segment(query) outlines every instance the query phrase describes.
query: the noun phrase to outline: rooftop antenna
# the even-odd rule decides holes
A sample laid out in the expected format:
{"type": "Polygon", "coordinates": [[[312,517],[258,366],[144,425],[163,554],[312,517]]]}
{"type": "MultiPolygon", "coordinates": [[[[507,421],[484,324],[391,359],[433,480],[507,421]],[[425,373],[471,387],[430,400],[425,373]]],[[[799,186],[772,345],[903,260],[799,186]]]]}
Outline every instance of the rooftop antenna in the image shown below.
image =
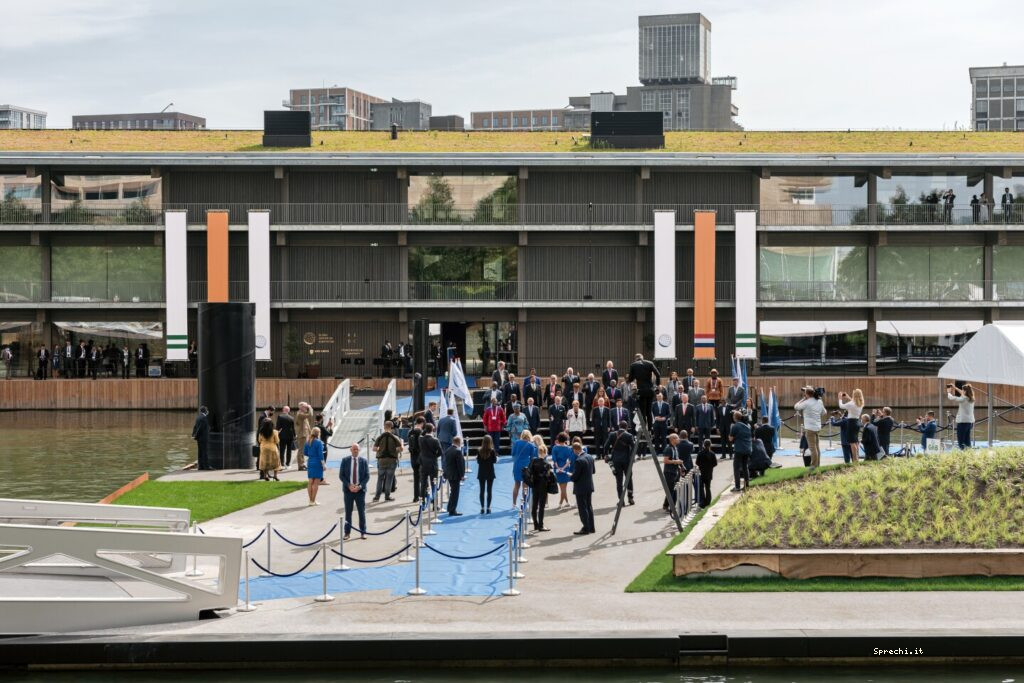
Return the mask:
{"type": "Polygon", "coordinates": [[[163,113],[167,111],[170,107],[174,106],[174,104],[175,103],[171,102],[161,110],[160,113],[163,113]]]}

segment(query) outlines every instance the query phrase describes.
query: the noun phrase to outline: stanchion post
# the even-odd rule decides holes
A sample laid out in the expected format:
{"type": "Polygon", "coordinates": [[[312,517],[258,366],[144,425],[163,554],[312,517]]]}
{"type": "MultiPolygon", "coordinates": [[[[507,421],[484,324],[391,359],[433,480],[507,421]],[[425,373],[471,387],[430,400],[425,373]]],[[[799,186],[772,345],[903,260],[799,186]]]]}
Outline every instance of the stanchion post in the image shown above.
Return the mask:
{"type": "Polygon", "coordinates": [[[518,549],[520,538],[517,530],[513,529],[513,533],[511,538],[513,542],[513,552],[511,558],[513,575],[515,579],[522,579],[526,577],[520,570],[518,559],[519,554],[518,549]]]}
{"type": "Polygon", "coordinates": [[[250,581],[249,571],[250,559],[248,549],[244,553],[244,578],[245,582],[244,586],[245,604],[237,608],[237,612],[250,612],[255,610],[257,607],[250,602],[249,579],[250,581]]]}
{"type": "Polygon", "coordinates": [[[433,517],[431,521],[431,525],[442,524],[443,522],[439,517],[441,506],[442,508],[443,490],[443,483],[438,483],[437,504],[433,511],[433,517]]]}
{"type": "Polygon", "coordinates": [[[426,594],[427,591],[420,586],[420,561],[421,549],[417,546],[415,557],[415,579],[416,583],[415,587],[410,589],[407,591],[408,595],[421,595],[426,594]]]}
{"type": "Polygon", "coordinates": [[[315,602],[330,602],[334,600],[334,597],[327,592],[327,560],[328,546],[325,542],[321,544],[322,562],[322,594],[315,598],[315,602]]]}
{"type": "Polygon", "coordinates": [[[398,559],[402,562],[409,562],[414,560],[409,551],[410,545],[411,516],[408,510],[406,511],[405,518],[405,537],[406,547],[405,551],[398,559]]]}
{"type": "Polygon", "coordinates": [[[271,522],[267,522],[265,527],[266,543],[266,568],[269,573],[272,569],[271,564],[271,545],[272,527],[271,522]]]}
{"type": "Polygon", "coordinates": [[[338,551],[339,555],[338,565],[334,567],[334,571],[345,571],[351,568],[345,564],[344,551],[344,539],[346,531],[346,521],[344,516],[339,516],[339,547],[338,551]]]}
{"type": "MultiPolygon", "coordinates": [[[[203,575],[202,571],[198,570],[197,565],[197,555],[193,553],[191,556],[192,569],[186,570],[185,575],[187,577],[198,577],[203,575]]],[[[197,524],[193,519],[191,527],[191,534],[194,535],[198,533],[197,528],[197,524]]]]}
{"type": "Polygon", "coordinates": [[[509,586],[506,590],[502,591],[502,596],[515,596],[520,595],[520,591],[516,590],[515,585],[515,545],[512,535],[508,539],[509,560],[508,575],[509,586]]]}
{"type": "Polygon", "coordinates": [[[528,547],[525,543],[525,538],[521,531],[518,534],[516,546],[517,551],[516,556],[516,561],[517,565],[525,563],[529,560],[523,556],[522,550],[528,547]]]}
{"type": "Polygon", "coordinates": [[[433,505],[433,497],[431,497],[430,505],[429,503],[425,510],[425,514],[422,519],[420,524],[421,530],[421,535],[424,536],[434,535],[437,533],[432,528],[432,515],[434,514],[433,505]]]}
{"type": "Polygon", "coordinates": [[[518,523],[519,539],[518,546],[524,549],[528,549],[531,547],[526,540],[526,528],[524,507],[520,505],[518,523]]]}

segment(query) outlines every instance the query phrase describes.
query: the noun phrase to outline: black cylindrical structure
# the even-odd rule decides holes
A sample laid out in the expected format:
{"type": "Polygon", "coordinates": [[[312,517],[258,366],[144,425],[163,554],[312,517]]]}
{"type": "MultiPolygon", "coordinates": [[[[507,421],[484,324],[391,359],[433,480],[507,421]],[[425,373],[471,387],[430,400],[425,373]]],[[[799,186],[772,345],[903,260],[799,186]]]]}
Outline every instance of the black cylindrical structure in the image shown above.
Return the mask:
{"type": "Polygon", "coordinates": [[[428,375],[428,320],[419,319],[413,322],[413,358],[414,362],[413,393],[413,412],[423,411],[425,407],[425,379],[428,375]]]}
{"type": "Polygon", "coordinates": [[[209,469],[251,469],[253,465],[252,448],[255,441],[254,425],[255,353],[255,303],[198,303],[198,381],[199,403],[208,407],[210,432],[208,443],[209,469]]]}

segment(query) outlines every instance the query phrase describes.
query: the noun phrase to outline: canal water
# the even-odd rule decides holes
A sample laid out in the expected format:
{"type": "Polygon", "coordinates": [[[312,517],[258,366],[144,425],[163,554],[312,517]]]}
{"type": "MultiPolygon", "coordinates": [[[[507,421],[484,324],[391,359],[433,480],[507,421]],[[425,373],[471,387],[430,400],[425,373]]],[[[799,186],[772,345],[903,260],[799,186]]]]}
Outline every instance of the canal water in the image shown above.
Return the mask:
{"type": "MultiPolygon", "coordinates": [[[[544,670],[472,669],[421,671],[396,669],[387,671],[334,669],[324,670],[241,671],[237,672],[202,671],[203,683],[256,683],[271,682],[334,683],[338,682],[381,683],[542,683],[944,683],[1013,683],[1024,680],[1024,670],[1010,667],[980,667],[976,665],[969,668],[808,668],[786,667],[758,669],[712,669],[700,670],[678,669],[548,669],[544,670]]],[[[15,674],[3,680],[20,683],[65,682],[97,683],[122,680],[140,683],[168,683],[181,680],[181,673],[135,672],[92,672],[15,674]]]]}
{"type": "Polygon", "coordinates": [[[183,411],[54,411],[0,411],[0,498],[19,498],[95,502],[147,471],[152,477],[178,469],[195,460],[195,443],[190,439],[194,415],[183,411]]]}

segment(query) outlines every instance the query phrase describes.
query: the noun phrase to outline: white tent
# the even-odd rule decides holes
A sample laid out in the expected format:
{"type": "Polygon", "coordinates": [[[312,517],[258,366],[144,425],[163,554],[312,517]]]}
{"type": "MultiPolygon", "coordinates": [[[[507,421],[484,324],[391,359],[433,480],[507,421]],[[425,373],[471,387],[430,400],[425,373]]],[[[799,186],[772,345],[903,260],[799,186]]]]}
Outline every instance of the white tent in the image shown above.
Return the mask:
{"type": "MultiPolygon", "coordinates": [[[[983,326],[938,372],[940,378],[1024,387],[1024,323],[995,323],[983,326]]],[[[990,386],[987,397],[989,444],[995,440],[995,420],[993,395],[990,386]]]]}
{"type": "Polygon", "coordinates": [[[1018,386],[1024,386],[1024,323],[1004,323],[1000,322],[983,326],[937,373],[940,378],[1018,386]]]}

